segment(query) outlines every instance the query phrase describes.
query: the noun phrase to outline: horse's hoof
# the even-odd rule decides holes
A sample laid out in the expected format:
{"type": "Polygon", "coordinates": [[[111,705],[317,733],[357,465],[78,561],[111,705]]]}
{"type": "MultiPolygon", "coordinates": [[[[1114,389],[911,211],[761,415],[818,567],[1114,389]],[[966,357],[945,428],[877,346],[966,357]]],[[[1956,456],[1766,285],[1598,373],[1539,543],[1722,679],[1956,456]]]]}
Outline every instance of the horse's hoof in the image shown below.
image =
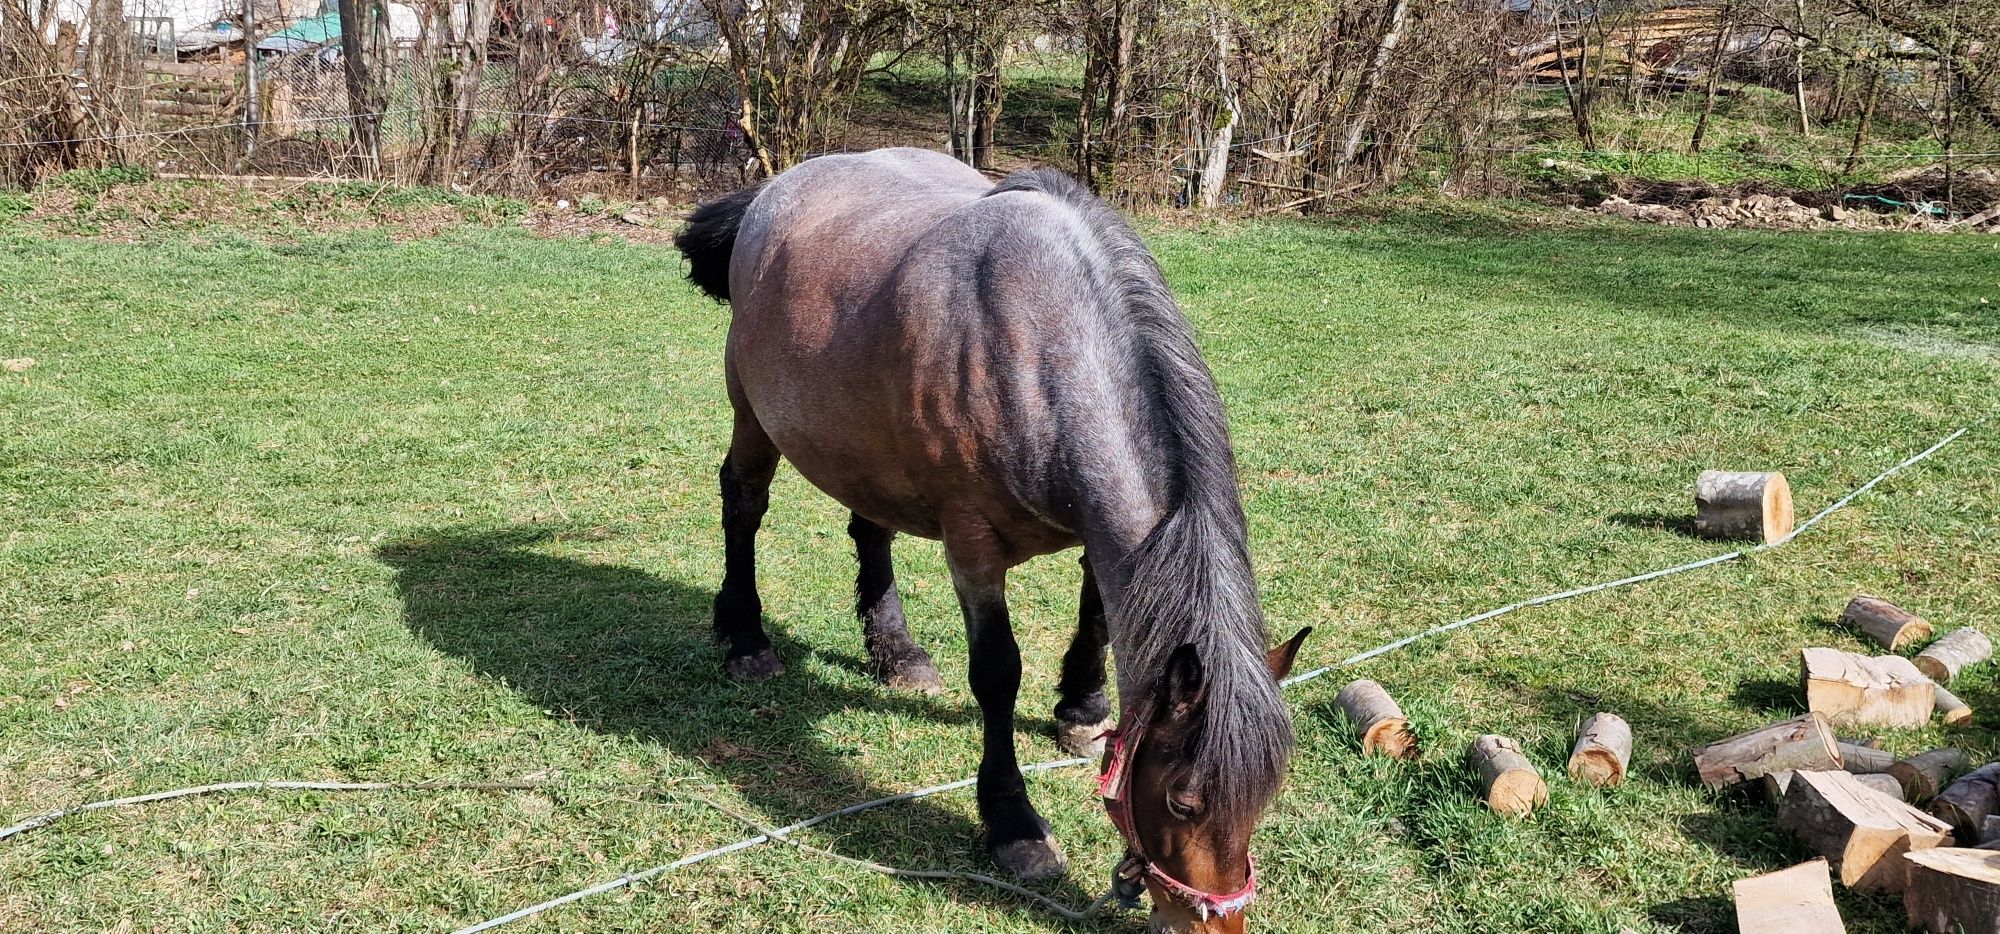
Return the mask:
{"type": "Polygon", "coordinates": [[[763,681],[783,674],[785,667],[771,648],[767,647],[753,654],[729,657],[725,660],[724,667],[729,677],[738,681],[748,682],[763,681]]]}
{"type": "Polygon", "coordinates": [[[1018,840],[999,845],[992,850],[992,858],[998,866],[1025,881],[1049,879],[1063,875],[1067,869],[1067,858],[1052,836],[1034,840],[1018,840]]]}
{"type": "Polygon", "coordinates": [[[920,648],[912,647],[887,659],[878,659],[871,662],[871,673],[881,683],[895,690],[932,695],[942,694],[947,689],[932,660],[920,648]]]}
{"type": "Polygon", "coordinates": [[[1105,734],[1116,726],[1115,720],[1108,719],[1092,724],[1078,724],[1057,720],[1057,742],[1059,747],[1070,755],[1095,758],[1103,755],[1106,745],[1105,734]]]}

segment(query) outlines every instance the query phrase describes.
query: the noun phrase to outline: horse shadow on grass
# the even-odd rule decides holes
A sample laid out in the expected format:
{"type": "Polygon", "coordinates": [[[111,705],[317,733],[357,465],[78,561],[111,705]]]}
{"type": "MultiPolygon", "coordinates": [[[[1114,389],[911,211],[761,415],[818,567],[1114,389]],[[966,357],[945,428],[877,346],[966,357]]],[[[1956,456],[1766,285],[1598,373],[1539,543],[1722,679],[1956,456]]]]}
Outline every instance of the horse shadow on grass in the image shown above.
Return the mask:
{"type": "MultiPolygon", "coordinates": [[[[393,569],[407,627],[439,650],[467,661],[479,675],[500,681],[553,716],[587,729],[660,744],[685,759],[700,760],[718,784],[726,783],[776,825],[901,791],[881,788],[854,762],[862,750],[835,740],[819,722],[846,709],[868,708],[960,726],[977,742],[978,710],[963,700],[891,691],[866,680],[862,660],[815,649],[787,637],[783,625],[768,626],[774,646],[789,666],[786,674],[766,682],[740,685],[721,673],[721,648],[710,638],[713,591],[635,569],[545,554],[534,547],[556,536],[549,528],[519,528],[494,531],[445,531],[384,544],[377,555],[393,569]],[[857,676],[832,677],[809,660],[814,655],[857,676]]],[[[990,872],[975,823],[954,811],[922,800],[892,804],[893,819],[850,818],[846,829],[868,828],[842,837],[836,848],[849,855],[899,865],[940,856],[962,868],[990,872]]],[[[1020,898],[976,885],[951,883],[954,895],[1037,918],[1046,917],[1020,898]]],[[[1073,876],[1035,888],[1059,900],[1081,905],[1092,898],[1073,876]]]]}

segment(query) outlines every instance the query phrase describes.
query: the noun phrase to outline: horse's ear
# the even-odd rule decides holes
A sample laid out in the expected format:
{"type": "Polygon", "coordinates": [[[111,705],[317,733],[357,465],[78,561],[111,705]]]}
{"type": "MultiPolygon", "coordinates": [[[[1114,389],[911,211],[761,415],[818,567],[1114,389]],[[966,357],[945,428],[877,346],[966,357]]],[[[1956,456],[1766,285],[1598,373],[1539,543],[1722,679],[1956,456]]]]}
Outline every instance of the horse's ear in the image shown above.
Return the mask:
{"type": "Polygon", "coordinates": [[[1170,720],[1181,721],[1191,718],[1199,710],[1205,699],[1206,686],[1205,671],[1195,646],[1189,642],[1178,647],[1168,658],[1162,683],[1164,708],[1170,720]]]}
{"type": "Polygon", "coordinates": [[[1267,654],[1267,665],[1275,679],[1281,681],[1290,674],[1304,640],[1312,633],[1312,627],[1308,626],[1301,629],[1288,641],[1270,650],[1267,654]]]}

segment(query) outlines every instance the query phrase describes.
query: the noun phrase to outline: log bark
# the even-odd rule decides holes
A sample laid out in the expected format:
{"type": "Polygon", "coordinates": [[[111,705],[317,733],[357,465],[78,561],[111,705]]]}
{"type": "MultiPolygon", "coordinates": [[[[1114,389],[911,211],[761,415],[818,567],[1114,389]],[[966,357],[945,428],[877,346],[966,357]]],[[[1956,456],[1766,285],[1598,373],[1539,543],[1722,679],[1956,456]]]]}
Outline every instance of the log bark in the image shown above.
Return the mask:
{"type": "Polygon", "coordinates": [[[1904,858],[1909,865],[1908,882],[1904,897],[1908,921],[1912,927],[1939,934],[2000,934],[2000,851],[1952,848],[1908,853],[1904,858]]]}
{"type": "Polygon", "coordinates": [[[1919,616],[1877,597],[1863,594],[1854,597],[1843,611],[1842,622],[1862,631],[1891,651],[1899,651],[1906,645],[1929,639],[1933,631],[1932,626],[1919,616]]]}
{"type": "Polygon", "coordinates": [[[2000,815],[1989,815],[1982,822],[1980,834],[1979,846],[1992,848],[2000,845],[2000,815]]]}
{"type": "Polygon", "coordinates": [[[1699,475],[1696,487],[1696,533],[1712,538],[1757,540],[1768,543],[1781,539],[1792,532],[1794,522],[1793,503],[1788,483],[1781,472],[1739,472],[1708,470],[1699,475]]]}
{"type": "Polygon", "coordinates": [[[1892,765],[1897,761],[1894,755],[1878,748],[1843,742],[1838,742],[1838,746],[1845,771],[1855,774],[1887,773],[1892,765]]]}
{"type": "Polygon", "coordinates": [[[1738,880],[1732,885],[1740,934],[1844,934],[1845,929],[1833,899],[1828,863],[1823,857],[1780,871],[1738,880]]]}
{"type": "Polygon", "coordinates": [[[1470,746],[1466,755],[1480,775],[1483,798],[1493,811],[1513,816],[1525,816],[1547,801],[1547,790],[1544,781],[1515,741],[1503,736],[1488,734],[1478,737],[1470,746]]]}
{"type": "Polygon", "coordinates": [[[1365,679],[1352,682],[1342,688],[1334,700],[1357,732],[1364,755],[1380,754],[1405,759],[1415,758],[1421,753],[1415,738],[1408,728],[1408,722],[1396,703],[1377,682],[1365,679]]]}
{"type": "Polygon", "coordinates": [[[1771,772],[1807,769],[1824,770],[1841,768],[1842,762],[1832,731],[1822,715],[1810,712],[1800,717],[1748,731],[1698,748],[1694,754],[1694,762],[1701,780],[1713,790],[1761,777],[1771,772]]]}
{"type": "Polygon", "coordinates": [[[1864,725],[1916,728],[1929,724],[1935,700],[1934,686],[1907,659],[1892,655],[1871,657],[1818,647],[1802,650],[1802,676],[1809,710],[1823,714],[1834,725],[1864,725]]]}
{"type": "MultiPolygon", "coordinates": [[[[1837,773],[1851,776],[1863,786],[1900,801],[1905,800],[1905,791],[1896,777],[1883,773],[1856,774],[1842,770],[1837,773]]],[[[1792,780],[1798,773],[1789,771],[1771,773],[1762,777],[1766,798],[1780,802],[1787,794],[1792,780]]]]}
{"type": "Polygon", "coordinates": [[[1866,892],[1901,892],[1907,881],[1907,864],[1900,858],[1903,853],[1949,845],[1952,839],[1949,825],[1892,797],[1873,791],[1843,772],[1801,771],[1793,778],[1779,813],[1779,824],[1796,835],[1808,847],[1829,859],[1846,887],[1866,892]]]}
{"type": "Polygon", "coordinates": [[[1962,775],[1938,793],[1930,806],[1931,813],[1950,825],[1959,838],[1969,842],[1978,840],[1986,818],[2000,811],[2000,762],[1993,762],[1962,775]]]}
{"type": "Polygon", "coordinates": [[[1905,799],[1920,805],[1929,802],[1948,784],[1953,777],[1965,769],[1967,761],[1964,753],[1956,747],[1945,747],[1927,751],[1893,764],[1888,771],[1903,785],[1905,799]]]}
{"type": "Polygon", "coordinates": [[[1947,727],[1960,727],[1970,725],[1974,714],[1972,708],[1941,685],[1934,685],[1934,705],[1947,727]]]}
{"type": "Polygon", "coordinates": [[[1939,685],[1947,684],[1966,668],[1988,660],[1992,654],[1992,642],[1982,633],[1972,628],[1961,628],[1945,635],[1919,653],[1914,660],[1916,667],[1926,676],[1939,685]]]}
{"type": "Polygon", "coordinates": [[[1584,722],[1568,763],[1569,774],[1576,780],[1600,787],[1616,786],[1623,782],[1629,765],[1632,743],[1632,735],[1629,723],[1615,714],[1600,712],[1584,722]]]}

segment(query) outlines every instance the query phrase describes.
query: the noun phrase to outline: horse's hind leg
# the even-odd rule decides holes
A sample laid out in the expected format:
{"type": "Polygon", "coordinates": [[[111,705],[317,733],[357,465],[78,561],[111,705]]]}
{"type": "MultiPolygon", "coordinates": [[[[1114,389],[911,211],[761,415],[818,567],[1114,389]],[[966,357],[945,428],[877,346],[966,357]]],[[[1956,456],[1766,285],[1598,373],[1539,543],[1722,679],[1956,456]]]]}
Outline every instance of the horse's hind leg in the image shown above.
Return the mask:
{"type": "Polygon", "coordinates": [[[1004,592],[1005,566],[971,548],[955,548],[951,529],[946,530],[946,549],[967,629],[971,689],[982,713],[983,755],[976,782],[978,809],[987,830],[987,847],[993,860],[1001,867],[1025,879],[1051,878],[1066,872],[1067,860],[1051,835],[1049,824],[1039,815],[1030,800],[1018,764],[1014,742],[1014,714],[1021,676],[1021,655],[1012,632],[1004,592]]]}
{"type": "Polygon", "coordinates": [[[852,514],[848,529],[859,559],[856,612],[862,624],[871,675],[887,686],[933,694],[944,691],[943,682],[929,655],[909,636],[894,574],[890,547],[896,533],[857,514],[852,514]]]}
{"type": "Polygon", "coordinates": [[[1104,747],[1103,734],[1114,726],[1109,701],[1104,693],[1106,648],[1108,639],[1103,602],[1086,552],[1081,561],[1083,571],[1078,628],[1063,659],[1058,686],[1059,699],[1054,711],[1058,744],[1064,751],[1080,756],[1100,756],[1104,747]]]}
{"type": "Polygon", "coordinates": [[[761,680],[781,674],[785,668],[774,653],[762,622],[762,609],[756,586],[755,538],[768,505],[768,489],[779,459],[778,451],[746,408],[738,406],[730,449],[719,471],[725,548],[725,574],[715,599],[713,619],[717,637],[726,643],[725,671],[738,680],[761,680]]]}

